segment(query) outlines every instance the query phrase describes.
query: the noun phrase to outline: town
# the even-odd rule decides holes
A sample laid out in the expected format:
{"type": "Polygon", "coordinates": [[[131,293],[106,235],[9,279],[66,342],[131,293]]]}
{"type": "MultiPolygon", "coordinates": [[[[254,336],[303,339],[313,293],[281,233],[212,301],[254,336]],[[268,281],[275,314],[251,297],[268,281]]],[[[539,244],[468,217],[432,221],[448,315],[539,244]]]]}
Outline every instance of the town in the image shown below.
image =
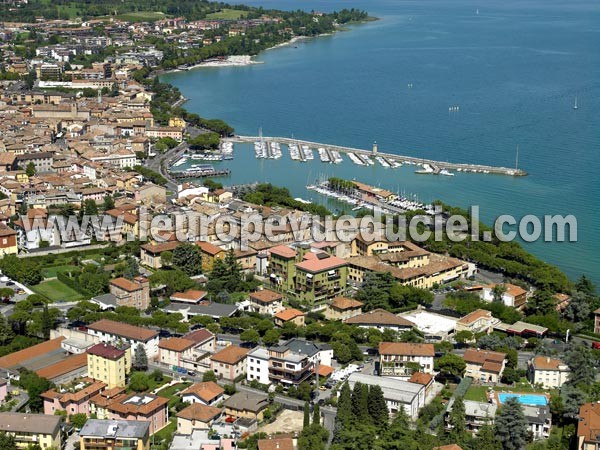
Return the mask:
{"type": "MultiPolygon", "coordinates": [[[[364,11],[289,13],[253,8],[237,9],[204,2],[187,17],[126,11],[116,15],[96,4],[70,18],[34,9],[36,2],[4,1],[0,41],[0,449],[89,450],[125,448],[143,450],[276,449],[280,450],[359,449],[591,449],[600,446],[600,299],[593,284],[584,276],[575,281],[529,254],[516,243],[429,241],[366,239],[358,228],[348,240],[331,233],[317,240],[310,230],[323,228],[326,207],[292,198],[288,190],[267,184],[236,185],[210,179],[200,171],[197,178],[178,179],[170,169],[182,154],[222,157],[235,130],[220,119],[205,119],[182,108],[184,100],[175,88],[158,80],[166,70],[187,70],[201,63],[226,64],[231,57],[250,54],[300,38],[334,31],[343,24],[368,19],[364,11]],[[248,214],[286,225],[246,243],[238,228],[248,214]],[[85,217],[97,217],[102,225],[87,224],[78,232],[60,227],[68,219],[80,226],[85,217]],[[213,223],[229,223],[229,240],[213,223]],[[297,223],[309,224],[298,234],[297,223]]],[[[409,205],[392,192],[354,180],[329,179],[328,186],[360,205],[385,205],[395,214],[427,215],[420,204],[409,205]]],[[[445,215],[462,211],[442,204],[445,215]]]]}

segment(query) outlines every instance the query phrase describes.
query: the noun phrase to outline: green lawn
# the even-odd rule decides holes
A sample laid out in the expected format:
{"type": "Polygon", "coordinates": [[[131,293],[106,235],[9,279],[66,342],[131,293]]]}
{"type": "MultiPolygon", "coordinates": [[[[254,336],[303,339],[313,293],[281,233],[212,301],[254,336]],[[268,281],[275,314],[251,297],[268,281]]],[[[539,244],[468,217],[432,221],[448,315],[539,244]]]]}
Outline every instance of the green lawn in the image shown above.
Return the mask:
{"type": "Polygon", "coordinates": [[[180,392],[188,387],[193,383],[190,382],[185,382],[181,383],[178,383],[158,391],[157,395],[164,397],[172,398],[176,396],[176,394],[180,392]]]}
{"type": "Polygon", "coordinates": [[[61,301],[74,301],[81,300],[83,297],[76,291],[58,280],[49,280],[32,287],[33,291],[46,297],[54,302],[61,301]]]}
{"type": "Polygon", "coordinates": [[[164,13],[160,12],[150,11],[140,11],[134,12],[125,13],[115,16],[110,17],[125,21],[132,22],[152,22],[164,19],[166,17],[164,13]]]}
{"type": "Polygon", "coordinates": [[[168,425],[155,433],[150,441],[152,442],[151,449],[159,449],[164,448],[160,445],[164,441],[169,441],[177,429],[177,417],[170,417],[170,421],[168,425]]]}
{"type": "Polygon", "coordinates": [[[52,278],[56,277],[58,273],[63,273],[78,269],[75,266],[66,264],[68,265],[59,265],[55,266],[47,267],[42,270],[42,274],[44,278],[52,278]]]}
{"type": "Polygon", "coordinates": [[[211,13],[206,15],[206,19],[211,20],[211,19],[216,20],[237,20],[246,14],[246,11],[241,10],[229,9],[225,8],[217,12],[211,13]]]}
{"type": "Polygon", "coordinates": [[[483,402],[487,402],[486,392],[489,389],[485,386],[471,385],[464,396],[464,400],[467,400],[483,402]]]}

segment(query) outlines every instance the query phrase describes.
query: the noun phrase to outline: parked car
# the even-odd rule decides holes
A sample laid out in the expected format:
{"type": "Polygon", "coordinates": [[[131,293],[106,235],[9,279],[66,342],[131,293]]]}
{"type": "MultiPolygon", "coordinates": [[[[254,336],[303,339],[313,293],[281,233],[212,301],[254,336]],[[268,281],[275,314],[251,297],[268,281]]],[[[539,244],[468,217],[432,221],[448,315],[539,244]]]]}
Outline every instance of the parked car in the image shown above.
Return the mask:
{"type": "Polygon", "coordinates": [[[595,349],[600,349],[600,342],[593,341],[591,345],[592,348],[595,349]]]}

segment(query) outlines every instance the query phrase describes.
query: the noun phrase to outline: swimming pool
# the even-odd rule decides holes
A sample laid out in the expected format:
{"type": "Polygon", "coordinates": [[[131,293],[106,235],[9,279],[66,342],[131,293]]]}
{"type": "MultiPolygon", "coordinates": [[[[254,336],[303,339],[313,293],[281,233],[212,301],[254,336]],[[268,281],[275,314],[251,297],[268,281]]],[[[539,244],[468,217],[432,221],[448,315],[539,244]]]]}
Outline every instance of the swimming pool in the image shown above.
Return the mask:
{"type": "Polygon", "coordinates": [[[544,406],[548,404],[547,396],[539,394],[523,394],[501,393],[497,393],[500,403],[505,403],[509,399],[514,397],[522,404],[527,405],[540,406],[544,406]]]}

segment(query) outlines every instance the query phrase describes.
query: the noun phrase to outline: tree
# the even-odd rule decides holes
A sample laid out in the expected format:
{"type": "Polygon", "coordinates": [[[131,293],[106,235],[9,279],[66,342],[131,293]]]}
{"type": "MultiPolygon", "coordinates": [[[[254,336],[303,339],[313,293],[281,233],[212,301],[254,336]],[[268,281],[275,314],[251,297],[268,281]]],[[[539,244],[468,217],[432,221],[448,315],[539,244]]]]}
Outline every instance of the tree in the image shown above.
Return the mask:
{"type": "Polygon", "coordinates": [[[51,388],[52,384],[46,379],[36,374],[35,372],[27,370],[20,371],[19,385],[27,391],[29,398],[28,405],[33,412],[38,412],[43,410],[43,400],[40,395],[51,388]]]}
{"type": "Polygon", "coordinates": [[[135,372],[130,376],[129,386],[133,391],[140,392],[147,391],[150,386],[150,382],[147,375],[143,372],[135,372]]]}
{"type": "Polygon", "coordinates": [[[378,385],[374,385],[369,387],[368,398],[368,412],[374,424],[379,427],[384,427],[388,425],[389,419],[389,415],[387,405],[381,387],[378,385]]]}
{"type": "Polygon", "coordinates": [[[103,210],[105,211],[109,210],[114,209],[115,205],[113,197],[112,197],[108,195],[104,197],[103,202],[103,210]]]}
{"type": "Polygon", "coordinates": [[[85,424],[87,420],[87,415],[84,413],[79,413],[69,416],[69,421],[73,426],[76,429],[81,429],[85,424]]]}
{"type": "Polygon", "coordinates": [[[143,344],[138,344],[134,351],[134,355],[132,363],[132,367],[136,370],[147,370],[148,366],[148,360],[145,348],[143,344]]]}
{"type": "Polygon", "coordinates": [[[161,264],[164,267],[168,267],[172,265],[173,261],[173,252],[171,251],[165,251],[160,254],[160,258],[161,264]]]}
{"type": "Polygon", "coordinates": [[[173,266],[181,270],[189,276],[192,276],[200,274],[202,270],[202,257],[198,247],[189,243],[183,243],[174,248],[172,262],[173,266]]]}
{"type": "Polygon", "coordinates": [[[308,401],[307,400],[304,404],[303,413],[303,428],[306,428],[310,426],[310,409],[308,401]]]}
{"type": "Polygon", "coordinates": [[[464,344],[471,342],[474,338],[474,333],[469,330],[463,330],[459,331],[455,334],[454,339],[457,343],[464,344]]]}
{"type": "Polygon", "coordinates": [[[503,372],[501,381],[504,383],[508,384],[512,384],[520,380],[520,374],[518,370],[512,367],[507,366],[503,372]]]}
{"type": "Polygon", "coordinates": [[[438,362],[438,366],[441,373],[452,376],[462,377],[466,369],[466,364],[463,358],[457,355],[450,353],[448,353],[439,358],[438,362]]]}
{"type": "Polygon", "coordinates": [[[499,303],[503,303],[503,297],[507,289],[505,285],[503,284],[495,284],[493,288],[492,289],[493,302],[499,303]]]}
{"type": "Polygon", "coordinates": [[[205,382],[214,381],[212,382],[217,382],[217,377],[214,371],[210,370],[203,373],[202,381],[205,382]]]}
{"type": "Polygon", "coordinates": [[[0,448],[4,450],[17,450],[18,448],[16,444],[14,436],[5,432],[0,432],[0,448]]]}
{"type": "Polygon", "coordinates": [[[26,167],[26,169],[25,171],[27,176],[29,177],[33,177],[36,173],[36,168],[34,163],[33,162],[29,162],[26,167]]]}
{"type": "Polygon", "coordinates": [[[266,346],[270,346],[275,345],[279,343],[280,334],[279,330],[273,329],[267,330],[263,337],[263,342],[266,346]]]}
{"type": "Polygon", "coordinates": [[[496,436],[494,428],[490,425],[483,425],[479,430],[474,440],[473,449],[490,450],[502,450],[502,445],[496,436]]]}
{"type": "Polygon", "coordinates": [[[503,405],[495,421],[495,432],[504,450],[522,450],[527,445],[528,431],[528,422],[524,415],[522,406],[517,399],[513,397],[508,399],[503,405]]]}
{"type": "Polygon", "coordinates": [[[98,208],[96,203],[95,200],[91,199],[86,199],[84,202],[83,208],[84,214],[90,216],[94,216],[98,215],[98,208]]]}
{"type": "Polygon", "coordinates": [[[243,342],[248,343],[254,345],[258,344],[260,340],[260,334],[254,329],[247,329],[240,334],[240,338],[243,342]]]}
{"type": "Polygon", "coordinates": [[[581,385],[591,385],[595,380],[597,371],[594,365],[595,359],[590,348],[583,344],[579,343],[572,344],[567,350],[565,357],[565,362],[569,367],[571,371],[569,378],[568,383],[574,386],[581,385]]]}
{"type": "Polygon", "coordinates": [[[370,417],[368,411],[368,386],[361,383],[357,382],[354,386],[351,399],[352,403],[351,407],[353,416],[359,421],[365,423],[369,423],[370,417]]]}
{"type": "Polygon", "coordinates": [[[317,402],[314,406],[313,410],[312,423],[315,424],[321,424],[321,420],[320,407],[318,403],[317,402]]]}
{"type": "Polygon", "coordinates": [[[465,413],[466,415],[465,406],[462,397],[455,397],[449,416],[449,423],[451,427],[451,435],[454,440],[459,440],[465,435],[466,431],[466,420],[465,413]]]}

